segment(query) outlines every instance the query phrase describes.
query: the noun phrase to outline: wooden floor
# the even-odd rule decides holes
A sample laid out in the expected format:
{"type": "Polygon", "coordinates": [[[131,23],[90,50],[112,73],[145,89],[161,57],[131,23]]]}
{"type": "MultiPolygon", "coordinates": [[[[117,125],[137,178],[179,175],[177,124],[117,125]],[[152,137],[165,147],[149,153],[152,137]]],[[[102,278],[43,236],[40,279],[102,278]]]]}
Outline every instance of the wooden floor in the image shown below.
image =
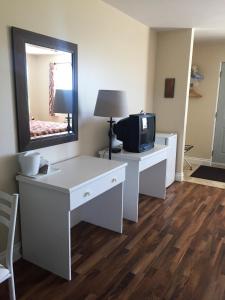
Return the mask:
{"type": "MultiPolygon", "coordinates": [[[[138,224],[128,222],[124,222],[124,234],[120,235],[85,223],[78,225],[72,232],[72,246],[73,266],[72,281],[68,282],[21,259],[14,265],[15,272],[17,299],[30,300],[52,300],[69,299],[73,300],[116,299],[127,299],[138,300],[151,299],[214,300],[225,299],[225,190],[184,182],[174,184],[168,189],[166,201],[155,199],[145,196],[141,196],[140,207],[140,216],[138,224]]],[[[8,292],[6,284],[1,284],[0,289],[0,300],[7,299],[8,292]]]]}

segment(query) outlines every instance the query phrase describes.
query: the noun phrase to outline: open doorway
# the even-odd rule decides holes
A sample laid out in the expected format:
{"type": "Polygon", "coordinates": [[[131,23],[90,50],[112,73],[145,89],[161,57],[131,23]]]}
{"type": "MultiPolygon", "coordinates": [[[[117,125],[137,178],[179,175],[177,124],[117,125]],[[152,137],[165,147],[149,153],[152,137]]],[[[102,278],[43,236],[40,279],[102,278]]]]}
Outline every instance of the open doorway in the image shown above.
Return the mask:
{"type": "MultiPolygon", "coordinates": [[[[196,30],[193,51],[192,66],[198,67],[198,72],[204,77],[190,91],[187,119],[186,136],[185,144],[194,146],[185,154],[184,171],[184,178],[189,181],[196,182],[196,178],[190,177],[199,166],[214,166],[225,167],[225,64],[222,63],[225,62],[225,31],[207,30],[196,30]],[[224,78],[220,78],[221,64],[224,69],[224,78]],[[222,98],[220,106],[218,99],[222,98]],[[219,87],[221,81],[221,87],[219,87]],[[189,166],[186,162],[190,164],[189,166]]],[[[225,183],[219,183],[219,187],[225,187],[225,183]]],[[[225,180],[225,170],[224,172],[224,182],[225,180]]],[[[208,181],[205,182],[210,185],[208,181]]],[[[201,181],[199,183],[205,183],[201,181]]]]}

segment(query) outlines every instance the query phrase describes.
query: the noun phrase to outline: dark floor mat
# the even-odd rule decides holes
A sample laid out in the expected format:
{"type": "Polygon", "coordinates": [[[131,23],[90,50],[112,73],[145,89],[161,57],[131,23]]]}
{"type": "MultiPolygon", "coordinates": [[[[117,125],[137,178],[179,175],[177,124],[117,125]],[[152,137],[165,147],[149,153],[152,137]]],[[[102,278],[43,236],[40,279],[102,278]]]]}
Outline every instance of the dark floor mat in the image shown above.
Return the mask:
{"type": "Polygon", "coordinates": [[[225,169],[212,167],[206,166],[200,166],[197,170],[192,173],[191,176],[192,177],[200,178],[210,180],[222,182],[225,182],[225,169]]]}

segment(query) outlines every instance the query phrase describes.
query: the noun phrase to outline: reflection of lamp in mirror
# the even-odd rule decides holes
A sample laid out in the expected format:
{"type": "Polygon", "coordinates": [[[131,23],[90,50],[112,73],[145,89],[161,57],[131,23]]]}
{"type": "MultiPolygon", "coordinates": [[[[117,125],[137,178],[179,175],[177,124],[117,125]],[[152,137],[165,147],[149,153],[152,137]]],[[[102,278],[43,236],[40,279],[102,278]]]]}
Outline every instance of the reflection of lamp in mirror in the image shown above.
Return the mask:
{"type": "Polygon", "coordinates": [[[67,114],[67,123],[68,121],[67,131],[70,132],[71,130],[70,122],[71,116],[70,118],[70,113],[72,113],[72,90],[68,90],[56,89],[55,95],[54,106],[54,113],[60,113],[67,114]]]}

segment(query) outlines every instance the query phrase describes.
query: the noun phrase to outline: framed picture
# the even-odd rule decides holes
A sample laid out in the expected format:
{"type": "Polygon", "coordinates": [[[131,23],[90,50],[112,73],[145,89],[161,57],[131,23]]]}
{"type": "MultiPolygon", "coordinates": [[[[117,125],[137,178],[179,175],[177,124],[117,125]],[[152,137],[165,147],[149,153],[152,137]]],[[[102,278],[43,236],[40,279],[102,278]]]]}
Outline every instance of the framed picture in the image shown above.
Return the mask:
{"type": "Polygon", "coordinates": [[[164,97],[165,98],[174,98],[175,82],[175,78],[166,78],[165,81],[164,97]]]}

